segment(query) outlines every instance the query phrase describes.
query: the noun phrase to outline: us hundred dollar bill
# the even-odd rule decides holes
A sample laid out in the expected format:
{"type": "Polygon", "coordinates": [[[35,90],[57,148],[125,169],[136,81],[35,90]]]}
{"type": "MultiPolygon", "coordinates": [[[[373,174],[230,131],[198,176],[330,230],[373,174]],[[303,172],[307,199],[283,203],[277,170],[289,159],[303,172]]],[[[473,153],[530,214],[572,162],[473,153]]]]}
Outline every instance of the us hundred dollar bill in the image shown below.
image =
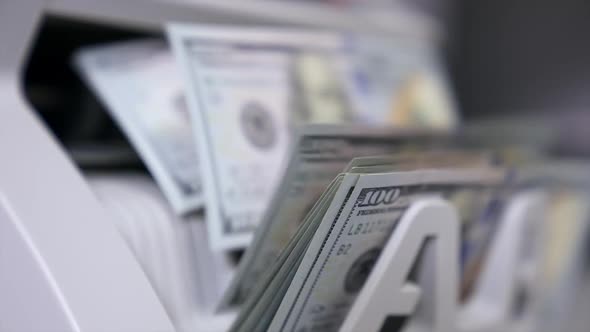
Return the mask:
{"type": "Polygon", "coordinates": [[[432,196],[447,197],[463,190],[471,190],[497,184],[504,178],[504,173],[491,169],[472,170],[432,170],[370,175],[359,175],[353,188],[349,188],[349,195],[347,201],[337,202],[340,213],[332,218],[323,220],[322,225],[314,235],[303,260],[299,266],[270,326],[271,331],[294,331],[309,330],[336,331],[342,322],[369,274],[372,266],[379,256],[381,250],[407,208],[418,199],[432,196]]]}
{"type": "MultiPolygon", "coordinates": [[[[342,44],[341,38],[336,35],[327,33],[272,29],[214,27],[173,24],[168,27],[168,36],[184,73],[192,122],[196,130],[202,161],[208,226],[213,247],[220,249],[243,248],[249,244],[263,213],[284,173],[292,138],[293,123],[297,118],[308,119],[308,115],[296,117],[294,82],[294,61],[301,52],[337,53],[342,44]]],[[[309,94],[315,96],[314,86],[310,86],[309,94]]],[[[346,118],[337,116],[332,119],[346,118]]]]}
{"type": "Polygon", "coordinates": [[[345,173],[332,200],[324,203],[328,205],[324,213],[311,218],[309,235],[293,239],[298,242],[294,247],[302,249],[289,253],[287,258],[276,263],[281,265],[278,271],[283,273],[282,280],[270,277],[273,282],[263,289],[258,289],[241,312],[231,331],[311,331],[315,330],[328,331],[337,330],[355,299],[387,239],[395,229],[396,224],[411,203],[423,197],[448,197],[464,190],[475,192],[485,190],[504,179],[504,173],[495,169],[483,168],[468,169],[446,169],[411,171],[402,171],[374,174],[345,173]]]}
{"type": "Polygon", "coordinates": [[[129,139],[177,213],[184,213],[201,208],[203,201],[200,172],[200,160],[197,150],[182,87],[182,81],[171,53],[165,42],[160,40],[141,40],[143,41],[125,42],[82,49],[74,56],[74,63],[76,68],[129,139]]]}
{"type": "MultiPolygon", "coordinates": [[[[220,306],[222,310],[243,304],[257,282],[269,269],[297,231],[307,214],[330,183],[341,171],[355,167],[383,163],[383,159],[356,159],[354,164],[349,162],[355,157],[381,155],[402,156],[406,153],[413,159],[412,151],[424,152],[441,145],[445,138],[442,134],[411,131],[406,131],[358,126],[309,125],[303,127],[295,144],[285,175],[279,185],[264,215],[251,244],[247,249],[230,286],[227,290],[220,306]]],[[[437,158],[445,158],[441,155],[437,158]]]]}

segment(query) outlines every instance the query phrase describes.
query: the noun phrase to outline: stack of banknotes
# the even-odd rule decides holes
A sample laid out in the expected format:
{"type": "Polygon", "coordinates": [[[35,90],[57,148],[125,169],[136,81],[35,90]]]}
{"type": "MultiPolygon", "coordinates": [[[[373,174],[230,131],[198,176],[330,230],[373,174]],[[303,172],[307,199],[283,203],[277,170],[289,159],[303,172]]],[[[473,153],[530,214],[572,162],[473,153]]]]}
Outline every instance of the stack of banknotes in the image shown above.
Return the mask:
{"type": "MultiPolygon", "coordinates": [[[[224,308],[235,306],[241,309],[230,331],[338,331],[356,300],[380,255],[407,209],[418,200],[434,197],[442,198],[455,207],[461,224],[459,278],[458,306],[471,301],[488,253],[504,241],[494,237],[509,211],[510,202],[521,193],[539,189],[546,197],[543,218],[527,223],[515,252],[515,260],[522,263],[512,271],[494,271],[498,273],[513,274],[515,279],[510,302],[510,317],[522,317],[526,311],[535,331],[574,330],[566,327],[588,321],[580,316],[572,320],[585,300],[579,291],[585,290],[590,279],[590,262],[587,250],[590,238],[589,181],[590,167],[589,163],[544,161],[542,165],[528,153],[515,158],[513,150],[478,153],[473,151],[451,150],[430,145],[403,152],[402,146],[391,141],[388,146],[396,146],[398,153],[348,159],[340,170],[331,173],[324,168],[321,190],[312,191],[319,178],[310,177],[308,185],[304,179],[312,175],[304,164],[314,162],[313,153],[320,153],[322,149],[333,150],[335,138],[328,128],[324,128],[318,133],[304,135],[299,144],[299,154],[294,157],[289,169],[297,175],[281,184],[288,189],[277,194],[264,222],[257,231],[253,245],[247,250],[222,304],[224,308]]],[[[417,276],[429,272],[416,269],[408,280],[420,280],[417,276]]],[[[390,133],[387,137],[393,141],[396,136],[390,133]]],[[[412,141],[419,142],[419,137],[415,136],[412,141]]]]}
{"type": "Polygon", "coordinates": [[[270,268],[254,286],[249,294],[233,327],[233,331],[302,331],[315,330],[334,331],[338,329],[362,287],[381,251],[407,208],[417,200],[430,197],[440,197],[459,202],[466,196],[471,200],[482,200],[474,206],[485,209],[497,189],[505,179],[505,171],[480,164],[481,160],[466,160],[464,164],[456,160],[441,164],[424,162],[407,159],[373,157],[369,158],[355,159],[335,177],[305,217],[295,233],[270,268]]]}
{"type": "MultiPolygon", "coordinates": [[[[523,242],[523,252],[534,252],[538,278],[527,277],[514,307],[533,306],[537,331],[559,330],[573,314],[564,314],[561,305],[587,307],[575,290],[590,281],[590,259],[580,253],[590,241],[590,210],[585,208],[590,190],[590,168],[586,163],[548,162],[537,147],[511,145],[510,140],[489,142],[480,129],[456,136],[448,133],[458,125],[455,107],[435,53],[428,46],[401,39],[394,41],[342,33],[293,29],[170,25],[167,30],[170,46],[163,40],[138,40],[81,49],[74,57],[75,67],[125,133],[169,203],[158,197],[154,214],[162,209],[167,232],[191,231],[196,253],[188,265],[197,271],[192,311],[207,313],[199,319],[218,323],[207,330],[256,331],[338,331],[403,215],[412,204],[426,198],[440,198],[454,205],[460,220],[459,301],[466,304],[476,291],[488,254],[499,240],[496,236],[511,200],[523,190],[542,189],[549,197],[545,219],[535,224],[523,242]],[[233,263],[226,254],[244,251],[233,263]],[[562,217],[572,222],[558,222],[562,217]]],[[[107,206],[123,214],[122,230],[159,293],[180,295],[171,282],[165,282],[165,259],[155,268],[150,254],[141,249],[129,226],[147,219],[130,216],[117,195],[153,200],[153,183],[147,178],[140,181],[93,176],[90,180],[107,206]]],[[[186,313],[178,313],[189,300],[161,295],[171,314],[185,328],[186,313]]],[[[544,143],[551,138],[542,134],[533,140],[544,143]]],[[[422,273],[416,267],[411,279],[422,273]]]]}

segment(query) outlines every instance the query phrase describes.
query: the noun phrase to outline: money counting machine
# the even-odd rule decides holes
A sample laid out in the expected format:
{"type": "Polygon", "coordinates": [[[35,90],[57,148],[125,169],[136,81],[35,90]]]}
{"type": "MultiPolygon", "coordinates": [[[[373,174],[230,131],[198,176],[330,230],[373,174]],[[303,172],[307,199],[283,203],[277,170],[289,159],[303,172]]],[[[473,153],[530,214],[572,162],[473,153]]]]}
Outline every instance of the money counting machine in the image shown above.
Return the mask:
{"type": "MultiPolygon", "coordinates": [[[[28,59],[39,57],[42,48],[54,50],[39,63],[51,67],[56,55],[68,56],[68,52],[56,50],[64,44],[52,43],[46,32],[53,25],[67,25],[73,33],[67,39],[79,44],[117,39],[126,36],[157,35],[166,21],[178,21],[219,23],[300,25],[341,29],[358,29],[382,33],[399,33],[398,26],[392,22],[365,18],[366,24],[358,25],[358,16],[303,4],[288,4],[289,11],[280,4],[263,1],[245,4],[235,1],[208,1],[176,2],[124,1],[25,0],[0,4],[0,150],[2,157],[0,164],[0,332],[57,331],[64,332],[112,331],[163,332],[177,331],[161,298],[127,245],[90,189],[68,152],[55,140],[64,138],[54,126],[52,135],[47,127],[48,121],[37,113],[39,106],[33,99],[59,103],[54,96],[24,94],[27,77],[33,76],[28,59]],[[91,31],[78,41],[75,32],[91,31]]],[[[461,307],[457,306],[457,266],[458,222],[455,210],[445,201],[428,199],[415,204],[400,222],[400,230],[389,241],[341,329],[348,332],[389,330],[396,331],[409,316],[418,316],[407,330],[419,331],[533,331],[529,316],[510,317],[511,297],[518,277],[509,272],[497,277],[492,271],[514,271],[519,262],[514,253],[525,225],[542,212],[543,196],[532,191],[515,200],[507,211],[497,242],[493,244],[487,269],[483,273],[481,284],[468,304],[461,307]],[[406,277],[414,262],[419,260],[430,272],[416,283],[407,283],[406,277]],[[424,255],[418,255],[419,248],[426,239],[434,239],[434,246],[424,255]],[[425,222],[435,218],[437,223],[425,222]]],[[[49,80],[57,85],[63,78],[57,70],[49,80]]],[[[412,29],[415,34],[429,29],[412,29]]]]}

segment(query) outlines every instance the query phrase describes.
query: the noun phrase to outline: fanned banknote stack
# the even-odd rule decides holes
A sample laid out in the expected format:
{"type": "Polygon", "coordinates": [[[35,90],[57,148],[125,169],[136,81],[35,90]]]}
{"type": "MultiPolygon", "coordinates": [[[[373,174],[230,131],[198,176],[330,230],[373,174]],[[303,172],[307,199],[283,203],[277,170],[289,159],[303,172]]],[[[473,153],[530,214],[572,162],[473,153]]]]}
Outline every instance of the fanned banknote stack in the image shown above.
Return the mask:
{"type": "MultiPolygon", "coordinates": [[[[420,199],[432,197],[442,197],[457,205],[461,218],[477,218],[483,216],[496,199],[506,179],[506,172],[502,169],[492,167],[485,156],[448,152],[446,161],[439,153],[430,154],[385,156],[354,159],[335,176],[300,222],[293,234],[273,261],[249,288],[239,315],[231,331],[337,331],[362,287],[387,240],[396,229],[396,224],[410,205],[420,199]]],[[[286,222],[277,218],[273,222],[286,222]]],[[[265,242],[272,240],[266,237],[265,242]]]]}

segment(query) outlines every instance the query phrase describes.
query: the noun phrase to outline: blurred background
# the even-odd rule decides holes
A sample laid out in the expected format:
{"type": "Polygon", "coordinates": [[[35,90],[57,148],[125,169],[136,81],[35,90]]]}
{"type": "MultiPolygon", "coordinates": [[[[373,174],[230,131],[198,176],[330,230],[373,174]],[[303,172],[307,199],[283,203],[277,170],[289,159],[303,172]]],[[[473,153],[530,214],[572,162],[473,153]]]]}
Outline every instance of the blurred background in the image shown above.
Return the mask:
{"type": "Polygon", "coordinates": [[[587,37],[590,8],[587,2],[572,0],[558,1],[523,2],[498,1],[479,3],[464,1],[457,1],[450,29],[450,64],[465,118],[475,118],[479,116],[512,115],[516,112],[541,112],[555,116],[562,113],[586,110],[589,97],[583,92],[587,90],[589,74],[586,63],[589,50],[584,41],[587,37]]]}

